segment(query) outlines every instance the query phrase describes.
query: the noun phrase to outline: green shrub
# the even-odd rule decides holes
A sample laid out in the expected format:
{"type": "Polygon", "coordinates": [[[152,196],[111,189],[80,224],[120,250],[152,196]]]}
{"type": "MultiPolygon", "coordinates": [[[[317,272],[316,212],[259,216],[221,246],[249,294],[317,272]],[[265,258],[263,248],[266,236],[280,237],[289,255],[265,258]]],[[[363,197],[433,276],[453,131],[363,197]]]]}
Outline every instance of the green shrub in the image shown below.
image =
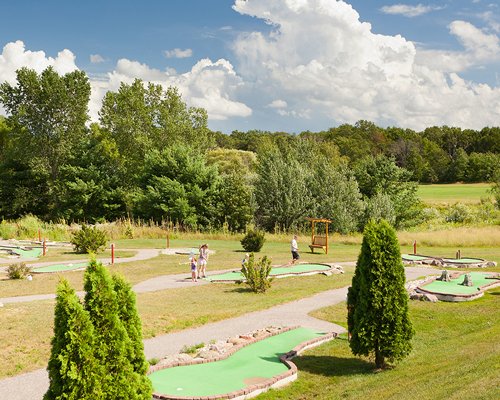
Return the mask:
{"type": "Polygon", "coordinates": [[[473,218],[472,217],[470,208],[464,204],[458,203],[451,207],[445,218],[446,222],[457,223],[471,222],[473,218]]]}
{"type": "Polygon", "coordinates": [[[193,355],[193,354],[197,354],[199,350],[205,346],[205,344],[204,343],[200,343],[198,344],[197,344],[190,346],[187,345],[183,346],[180,352],[193,355]]]}
{"type": "Polygon", "coordinates": [[[74,247],[76,253],[96,253],[100,250],[104,249],[106,245],[107,241],[107,237],[105,233],[94,226],[94,227],[83,225],[81,229],[73,234],[71,239],[71,243],[74,247]]]}
{"type": "Polygon", "coordinates": [[[31,267],[27,266],[24,262],[22,263],[8,265],[10,266],[7,269],[7,274],[9,278],[10,279],[24,279],[31,271],[31,267]]]}
{"type": "Polygon", "coordinates": [[[245,251],[250,252],[259,252],[261,249],[265,241],[265,234],[263,231],[253,230],[248,230],[248,231],[244,238],[240,242],[245,251]]]}
{"type": "Polygon", "coordinates": [[[241,270],[242,273],[246,279],[246,284],[249,285],[252,290],[257,293],[264,293],[271,285],[273,279],[269,277],[271,270],[271,261],[265,256],[256,262],[255,263],[254,255],[255,254],[251,253],[249,259],[243,266],[241,270]]]}
{"type": "Polygon", "coordinates": [[[159,358],[152,358],[148,360],[149,365],[152,366],[153,366],[159,363],[160,359],[159,361],[159,358]]]}

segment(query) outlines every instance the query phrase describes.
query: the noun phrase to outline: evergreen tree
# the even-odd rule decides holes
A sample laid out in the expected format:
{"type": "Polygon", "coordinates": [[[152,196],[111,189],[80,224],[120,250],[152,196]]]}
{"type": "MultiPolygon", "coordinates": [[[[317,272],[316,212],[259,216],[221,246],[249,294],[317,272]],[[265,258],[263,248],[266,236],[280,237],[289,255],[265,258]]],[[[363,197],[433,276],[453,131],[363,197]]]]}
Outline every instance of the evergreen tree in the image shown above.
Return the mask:
{"type": "Polygon", "coordinates": [[[143,399],[150,398],[151,392],[143,393],[144,388],[139,384],[138,375],[135,371],[130,357],[133,353],[131,340],[124,325],[119,317],[117,294],[114,289],[114,282],[109,273],[103,265],[93,260],[86,271],[84,280],[85,298],[85,308],[89,312],[90,318],[95,330],[95,352],[96,358],[104,368],[104,373],[101,378],[101,382],[105,398],[110,399],[143,399]]]}
{"type": "Polygon", "coordinates": [[[152,383],[146,375],[149,365],[146,360],[144,354],[144,346],[142,340],[142,326],[136,305],[136,297],[131,286],[124,278],[114,275],[112,279],[114,283],[114,289],[117,295],[117,301],[118,315],[124,326],[131,341],[129,348],[129,353],[128,358],[132,364],[139,389],[140,398],[151,399],[152,395],[152,383]]]}
{"type": "Polygon", "coordinates": [[[378,222],[372,220],[365,226],[363,241],[351,287],[348,292],[348,323],[350,338],[350,346],[353,354],[367,356],[374,353],[376,368],[382,368],[386,367],[386,359],[392,362],[400,360],[409,354],[411,350],[411,339],[414,333],[408,313],[408,297],[405,287],[405,275],[395,231],[385,219],[378,222]]]}
{"type": "Polygon", "coordinates": [[[104,399],[100,387],[100,379],[102,372],[100,364],[96,362],[93,352],[94,336],[94,330],[88,314],[84,309],[74,291],[66,280],[62,280],[58,286],[55,310],[54,333],[51,354],[48,365],[49,381],[49,390],[45,393],[44,400],[68,399],[81,400],[86,399],[90,400],[99,399],[104,399]]]}

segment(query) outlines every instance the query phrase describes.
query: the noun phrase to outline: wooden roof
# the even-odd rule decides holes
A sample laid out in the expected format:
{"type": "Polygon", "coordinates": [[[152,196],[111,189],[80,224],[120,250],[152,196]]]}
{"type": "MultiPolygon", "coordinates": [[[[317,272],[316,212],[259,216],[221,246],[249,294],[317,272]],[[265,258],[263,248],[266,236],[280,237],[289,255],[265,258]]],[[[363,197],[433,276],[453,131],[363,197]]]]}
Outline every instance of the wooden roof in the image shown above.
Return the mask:
{"type": "Polygon", "coordinates": [[[328,223],[332,222],[331,220],[323,218],[316,218],[306,217],[306,220],[313,222],[319,222],[328,223]]]}

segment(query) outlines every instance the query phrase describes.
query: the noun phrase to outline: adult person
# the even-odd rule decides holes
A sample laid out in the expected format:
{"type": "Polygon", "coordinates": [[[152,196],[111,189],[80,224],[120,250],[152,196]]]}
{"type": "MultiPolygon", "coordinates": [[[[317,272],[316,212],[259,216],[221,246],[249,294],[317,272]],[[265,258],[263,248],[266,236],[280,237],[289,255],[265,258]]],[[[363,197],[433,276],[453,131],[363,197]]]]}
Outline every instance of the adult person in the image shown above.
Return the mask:
{"type": "Polygon", "coordinates": [[[205,278],[206,276],[206,267],[208,260],[209,255],[208,248],[208,243],[207,245],[206,243],[201,245],[199,250],[198,265],[199,266],[198,271],[198,280],[201,276],[201,278],[205,278]]]}
{"type": "Polygon", "coordinates": [[[292,240],[291,243],[291,248],[292,260],[290,264],[295,264],[300,258],[299,252],[298,252],[297,235],[294,235],[292,240]]]}

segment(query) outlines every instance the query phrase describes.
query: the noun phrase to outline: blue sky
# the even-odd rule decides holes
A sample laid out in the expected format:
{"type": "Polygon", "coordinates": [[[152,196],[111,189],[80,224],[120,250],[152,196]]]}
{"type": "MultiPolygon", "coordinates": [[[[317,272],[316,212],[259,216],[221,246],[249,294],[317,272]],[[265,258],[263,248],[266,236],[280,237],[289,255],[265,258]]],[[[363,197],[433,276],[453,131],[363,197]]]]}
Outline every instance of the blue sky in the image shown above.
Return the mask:
{"type": "Polygon", "coordinates": [[[167,86],[178,86],[187,104],[207,108],[210,128],[229,133],[234,130],[258,129],[297,132],[308,130],[316,131],[362,119],[370,120],[382,126],[401,126],[419,130],[432,125],[450,125],[477,129],[490,125],[500,125],[500,3],[496,0],[377,1],[293,0],[215,0],[149,1],[111,0],[72,2],[60,0],[26,1],[20,0],[2,5],[2,23],[0,27],[0,80],[15,83],[15,70],[23,65],[39,70],[53,64],[61,74],[77,68],[86,71],[91,79],[93,92],[90,108],[91,115],[96,118],[103,94],[108,90],[117,90],[121,81],[129,83],[136,77],[167,86]]]}

